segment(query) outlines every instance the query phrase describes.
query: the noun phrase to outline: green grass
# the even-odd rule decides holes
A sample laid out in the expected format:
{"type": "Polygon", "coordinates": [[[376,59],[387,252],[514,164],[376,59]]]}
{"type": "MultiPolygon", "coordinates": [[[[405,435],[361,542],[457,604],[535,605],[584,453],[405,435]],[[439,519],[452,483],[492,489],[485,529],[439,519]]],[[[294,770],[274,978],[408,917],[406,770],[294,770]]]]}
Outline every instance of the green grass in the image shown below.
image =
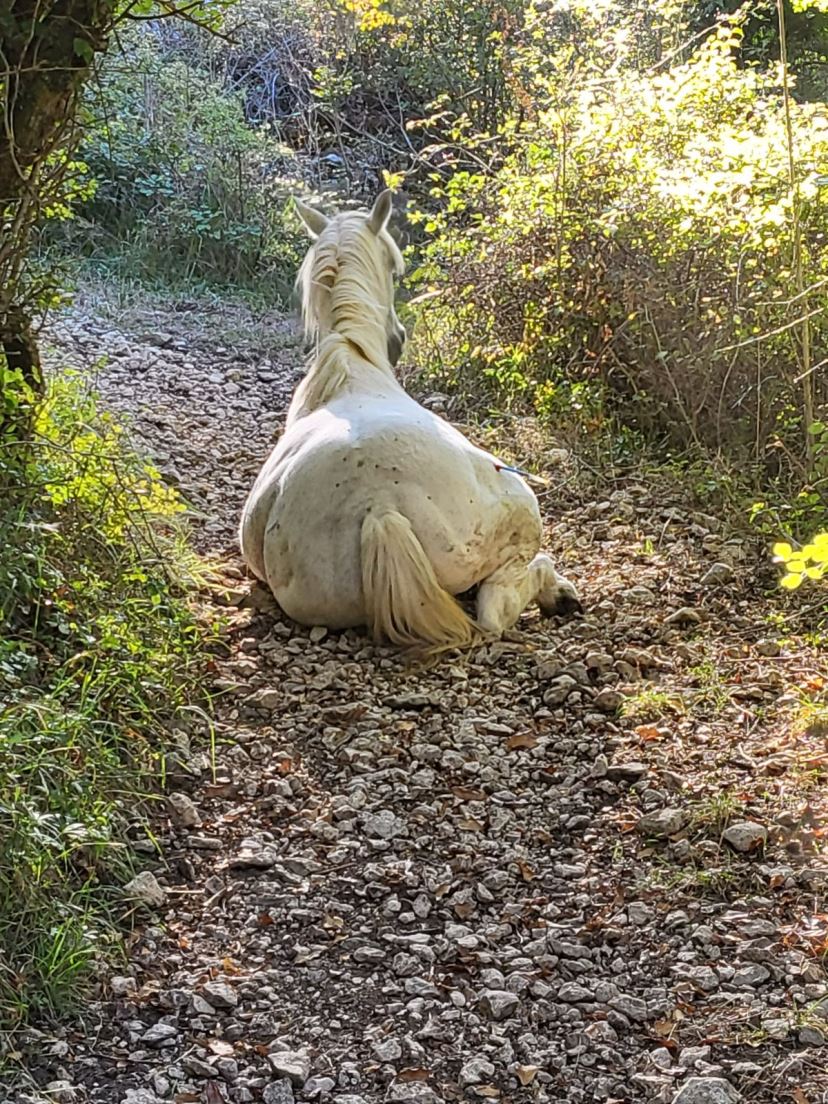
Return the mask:
{"type": "Polygon", "coordinates": [[[682,714],[686,711],[684,701],[677,692],[670,693],[650,686],[644,685],[635,693],[626,698],[621,708],[621,715],[630,722],[642,723],[660,721],[666,716],[682,714]]]}
{"type": "Polygon", "coordinates": [[[178,500],[151,468],[123,447],[117,427],[100,414],[76,377],[56,381],[38,422],[34,448],[24,459],[0,450],[0,484],[6,488],[0,513],[0,1012],[0,1031],[64,1012],[87,985],[95,960],[118,947],[117,923],[124,906],[119,890],[134,869],[125,829],[139,817],[143,798],[158,788],[170,723],[200,694],[203,637],[187,599],[176,557],[178,500]]]}
{"type": "Polygon", "coordinates": [[[690,811],[691,821],[694,827],[710,826],[717,834],[723,832],[734,818],[743,812],[743,805],[731,790],[722,790],[701,800],[691,807],[690,811]]]}
{"type": "Polygon", "coordinates": [[[730,689],[714,660],[708,658],[688,671],[695,685],[691,695],[693,708],[709,717],[721,714],[731,702],[730,689]]]}

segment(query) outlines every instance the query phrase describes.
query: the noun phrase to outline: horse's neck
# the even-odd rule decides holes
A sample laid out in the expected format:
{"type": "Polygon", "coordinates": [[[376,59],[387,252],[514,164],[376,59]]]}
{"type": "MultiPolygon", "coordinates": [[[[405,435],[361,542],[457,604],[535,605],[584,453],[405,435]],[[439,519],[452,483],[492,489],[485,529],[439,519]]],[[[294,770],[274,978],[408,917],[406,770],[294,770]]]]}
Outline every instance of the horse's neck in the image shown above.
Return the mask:
{"type": "Polygon", "coordinates": [[[335,330],[321,339],[309,371],[297,388],[288,413],[288,422],[304,416],[329,403],[344,391],[375,393],[379,390],[401,390],[387,359],[379,365],[371,362],[361,353],[350,338],[335,330]]]}

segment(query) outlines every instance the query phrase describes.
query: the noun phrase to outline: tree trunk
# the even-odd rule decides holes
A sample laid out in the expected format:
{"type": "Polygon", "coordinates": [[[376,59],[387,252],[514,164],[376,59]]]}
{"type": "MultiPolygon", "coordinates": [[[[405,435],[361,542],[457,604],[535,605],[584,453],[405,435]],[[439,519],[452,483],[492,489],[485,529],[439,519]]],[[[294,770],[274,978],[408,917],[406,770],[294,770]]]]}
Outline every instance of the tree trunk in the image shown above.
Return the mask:
{"type": "Polygon", "coordinates": [[[13,389],[21,380],[24,385],[18,403],[4,403],[0,393],[0,421],[5,409],[26,409],[43,391],[43,378],[32,326],[33,304],[27,292],[24,264],[31,230],[38,217],[45,187],[54,187],[61,175],[60,148],[68,139],[77,99],[95,54],[105,49],[115,16],[116,0],[10,0],[0,0],[0,109],[4,118],[0,133],[0,263],[0,387],[13,389]]]}

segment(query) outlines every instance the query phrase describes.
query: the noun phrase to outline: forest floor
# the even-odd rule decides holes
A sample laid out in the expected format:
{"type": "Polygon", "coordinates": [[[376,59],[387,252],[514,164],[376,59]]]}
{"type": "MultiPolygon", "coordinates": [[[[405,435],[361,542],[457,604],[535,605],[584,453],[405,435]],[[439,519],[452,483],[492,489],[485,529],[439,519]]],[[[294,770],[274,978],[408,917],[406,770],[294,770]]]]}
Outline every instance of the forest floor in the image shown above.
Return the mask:
{"type": "Polygon", "coordinates": [[[806,633],[805,600],[776,595],[764,551],[690,505],[678,482],[644,473],[600,477],[556,452],[531,457],[552,483],[542,497],[550,550],[581,591],[587,613],[576,621],[544,622],[532,611],[506,640],[418,671],[357,633],[302,629],[282,619],[245,574],[234,539],[240,506],[277,432],[301,367],[301,343],[291,320],[194,302],[132,304],[101,295],[84,299],[51,326],[52,362],[92,370],[105,407],[130,418],[132,436],[193,505],[193,539],[223,578],[223,646],[214,668],[215,774],[204,730],[179,733],[180,758],[171,768],[168,813],[138,841],[164,903],[132,914],[127,958],[73,1024],[28,1034],[26,1064],[40,1089],[15,1090],[14,1100],[67,1104],[182,1104],[492,1100],[501,1102],[676,1101],[682,1104],[815,1104],[826,1099],[828,918],[825,914],[828,722],[823,655],[806,633]]]}

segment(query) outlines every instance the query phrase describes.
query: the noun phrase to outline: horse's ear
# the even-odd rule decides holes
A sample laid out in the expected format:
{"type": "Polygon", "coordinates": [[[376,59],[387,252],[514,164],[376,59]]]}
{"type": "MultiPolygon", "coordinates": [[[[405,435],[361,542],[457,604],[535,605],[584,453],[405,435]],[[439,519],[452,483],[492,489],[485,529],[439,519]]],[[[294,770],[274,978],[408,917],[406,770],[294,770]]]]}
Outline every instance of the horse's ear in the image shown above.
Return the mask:
{"type": "Polygon", "coordinates": [[[305,204],[298,198],[294,196],[293,201],[299,215],[306,227],[312,239],[314,240],[320,236],[328,224],[329,220],[324,214],[313,208],[305,204]]]}
{"type": "Polygon", "coordinates": [[[375,235],[379,235],[386,227],[392,212],[392,191],[386,188],[377,198],[370,213],[367,224],[370,229],[375,235]]]}

